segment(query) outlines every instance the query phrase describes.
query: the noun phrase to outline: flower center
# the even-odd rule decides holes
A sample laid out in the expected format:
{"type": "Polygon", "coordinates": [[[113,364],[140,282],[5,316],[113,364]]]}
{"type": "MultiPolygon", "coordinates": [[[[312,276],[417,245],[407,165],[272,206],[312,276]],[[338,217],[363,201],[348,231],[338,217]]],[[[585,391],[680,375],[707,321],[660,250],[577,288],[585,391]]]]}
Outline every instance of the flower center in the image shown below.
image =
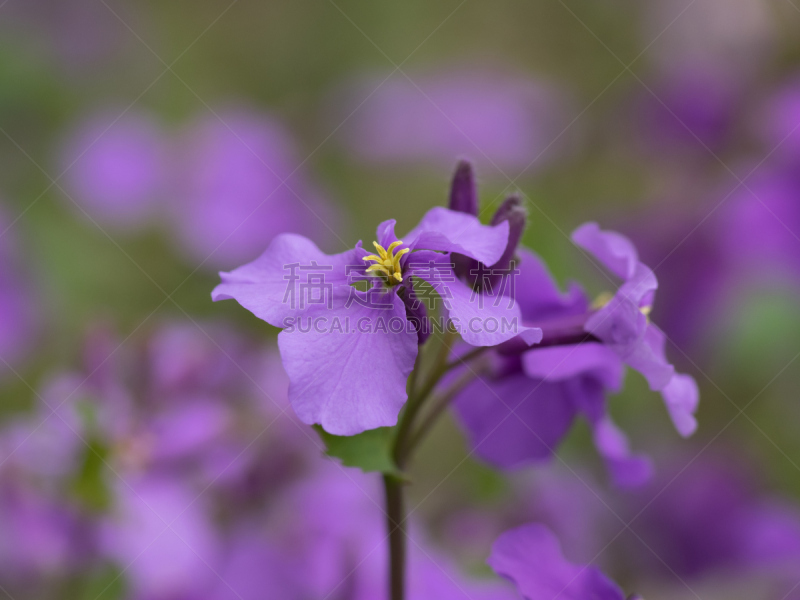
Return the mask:
{"type": "MultiPolygon", "coordinates": [[[[599,310],[603,308],[612,300],[614,296],[611,292],[603,291],[592,301],[590,308],[593,310],[599,310]]],[[[653,307],[650,305],[640,306],[639,311],[648,318],[649,323],[649,317],[653,307]]]]}
{"type": "Polygon", "coordinates": [[[408,248],[404,248],[395,253],[396,249],[404,243],[398,240],[394,242],[385,249],[376,242],[372,242],[378,254],[372,254],[364,257],[363,260],[375,263],[366,268],[367,272],[379,273],[383,275],[387,284],[391,286],[403,281],[400,263],[400,258],[411,250],[408,248]]]}

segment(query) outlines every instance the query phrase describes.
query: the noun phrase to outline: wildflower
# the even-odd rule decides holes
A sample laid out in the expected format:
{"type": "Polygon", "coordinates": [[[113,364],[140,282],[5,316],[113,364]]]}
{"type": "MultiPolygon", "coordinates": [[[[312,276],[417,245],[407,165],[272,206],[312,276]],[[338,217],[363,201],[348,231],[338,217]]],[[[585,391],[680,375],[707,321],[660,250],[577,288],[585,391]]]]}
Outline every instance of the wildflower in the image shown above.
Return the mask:
{"type": "Polygon", "coordinates": [[[675,368],[666,360],[665,351],[666,336],[648,318],[658,285],[654,272],[638,260],[638,255],[632,243],[622,235],[612,232],[601,231],[595,223],[589,223],[578,228],[572,236],[575,243],[593,253],[598,260],[613,273],[625,282],[607,304],[588,317],[584,326],[585,331],[597,337],[620,356],[626,364],[638,371],[646,378],[652,390],[661,392],[668,411],[678,432],[683,436],[690,436],[698,426],[694,417],[699,398],[696,382],[689,376],[675,373],[675,368]]]}
{"type": "Polygon", "coordinates": [[[583,325],[591,311],[589,299],[576,284],[566,294],[562,294],[539,258],[528,250],[520,249],[518,253],[516,295],[524,323],[537,323],[543,332],[542,345],[531,352],[508,346],[491,355],[491,370],[467,386],[456,398],[454,408],[477,454],[494,465],[505,468],[514,468],[527,462],[544,460],[550,457],[579,415],[586,416],[593,429],[595,445],[608,466],[614,480],[620,485],[634,485],[647,478],[650,470],[648,459],[630,454],[624,435],[616,427],[608,414],[606,395],[621,390],[624,373],[623,363],[614,351],[585,332],[583,325]]]}
{"type": "Polygon", "coordinates": [[[651,468],[648,458],[631,454],[627,440],[608,415],[606,395],[621,391],[625,363],[643,374],[653,389],[661,392],[672,420],[681,435],[689,436],[697,425],[693,416],[699,398],[696,383],[687,375],[677,374],[665,356],[665,335],[647,319],[657,285],[654,273],[639,261],[635,248],[627,238],[615,233],[600,231],[596,224],[586,224],[572,235],[577,243],[596,255],[606,267],[624,281],[618,292],[597,308],[575,284],[563,295],[536,254],[521,248],[517,250],[517,276],[513,292],[520,308],[524,324],[542,329],[543,339],[535,349],[506,343],[491,358],[490,371],[464,388],[453,404],[477,453],[492,464],[507,468],[550,457],[579,415],[585,416],[591,426],[595,445],[618,486],[634,486],[649,478],[651,468]]]}
{"type": "Polygon", "coordinates": [[[351,435],[377,427],[394,425],[407,396],[406,380],[414,366],[420,339],[410,317],[419,316],[419,306],[412,286],[415,279],[426,281],[440,297],[446,315],[467,343],[474,346],[494,346],[520,335],[528,344],[538,340],[540,331],[519,325],[519,312],[513,299],[477,293],[457,277],[452,262],[454,253],[492,266],[500,260],[508,243],[509,223],[485,226],[474,216],[438,207],[431,209],[411,232],[399,239],[394,232],[395,220],[386,221],[378,227],[374,254],[361,247],[361,241],[353,249],[337,255],[325,255],[310,240],[295,234],[278,235],[258,260],[222,275],[222,283],[211,293],[214,300],[234,299],[261,319],[285,330],[277,337],[283,363],[290,380],[289,399],[302,422],[321,424],[326,431],[340,435],[351,435]],[[367,289],[360,290],[350,284],[367,281],[367,289]]]}

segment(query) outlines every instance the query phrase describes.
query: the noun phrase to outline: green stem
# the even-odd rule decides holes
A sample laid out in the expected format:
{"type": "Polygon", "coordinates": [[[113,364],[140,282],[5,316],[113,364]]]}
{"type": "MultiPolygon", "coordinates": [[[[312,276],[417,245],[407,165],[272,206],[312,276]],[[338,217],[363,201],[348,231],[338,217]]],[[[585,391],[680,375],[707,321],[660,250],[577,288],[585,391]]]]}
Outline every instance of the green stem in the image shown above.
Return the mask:
{"type": "Polygon", "coordinates": [[[449,406],[452,401],[480,372],[470,371],[465,373],[439,397],[434,399],[432,407],[425,418],[411,437],[408,445],[409,449],[409,454],[419,446],[424,438],[428,434],[439,418],[449,406]]]}
{"type": "Polygon", "coordinates": [[[389,582],[390,600],[405,600],[405,579],[406,545],[405,533],[402,528],[402,524],[405,518],[402,482],[393,476],[384,475],[384,484],[386,497],[387,517],[387,526],[389,541],[390,558],[389,571],[389,582]]]}
{"type": "Polygon", "coordinates": [[[415,418],[425,401],[441,378],[448,371],[448,359],[456,334],[455,332],[448,331],[443,338],[430,373],[419,391],[413,389],[398,427],[394,443],[393,455],[398,467],[403,471],[408,451],[408,441],[414,422],[415,418]]]}
{"type": "MultiPolygon", "coordinates": [[[[418,391],[417,387],[421,362],[419,354],[409,381],[409,398],[397,429],[392,448],[392,455],[399,470],[404,471],[408,457],[435,420],[455,395],[467,382],[459,384],[466,376],[462,376],[457,383],[458,389],[451,388],[440,400],[414,437],[412,435],[415,420],[419,412],[444,375],[453,368],[466,363],[484,352],[486,348],[477,348],[453,362],[447,362],[458,333],[448,330],[442,338],[439,348],[427,377],[418,391]]],[[[390,556],[389,561],[389,588],[391,600],[405,600],[406,535],[402,527],[406,518],[404,504],[403,489],[404,481],[386,474],[383,480],[386,494],[387,520],[390,556]]],[[[468,377],[473,378],[475,373],[471,370],[468,377]]]]}
{"type": "Polygon", "coordinates": [[[486,347],[477,347],[462,356],[458,357],[453,361],[447,364],[447,369],[448,371],[454,368],[464,365],[474,359],[480,356],[486,352],[490,348],[486,347]]]}

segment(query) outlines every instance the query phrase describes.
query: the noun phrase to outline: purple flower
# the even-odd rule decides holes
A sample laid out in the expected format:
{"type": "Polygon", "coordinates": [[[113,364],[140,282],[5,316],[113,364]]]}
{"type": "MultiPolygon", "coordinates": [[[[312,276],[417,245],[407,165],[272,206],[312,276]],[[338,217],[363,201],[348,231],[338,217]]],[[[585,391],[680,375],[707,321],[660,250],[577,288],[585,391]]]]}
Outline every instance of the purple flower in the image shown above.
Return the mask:
{"type": "Polygon", "coordinates": [[[647,380],[652,390],[661,392],[668,411],[678,432],[685,437],[693,433],[697,425],[694,416],[699,399],[697,384],[690,376],[675,373],[674,367],[667,361],[665,354],[666,337],[648,318],[658,284],[654,272],[638,260],[638,254],[630,240],[614,232],[601,231],[595,223],[588,223],[577,229],[572,236],[574,242],[590,252],[612,273],[623,280],[623,284],[606,305],[592,314],[585,323],[585,331],[594,336],[616,352],[628,365],[641,373],[647,380]]]}
{"type": "Polygon", "coordinates": [[[445,310],[467,344],[492,347],[521,334],[535,336],[536,332],[516,325],[520,314],[512,300],[481,296],[457,278],[451,263],[453,253],[493,266],[503,255],[509,236],[508,223],[485,227],[473,216],[437,207],[429,211],[415,228],[400,240],[394,233],[395,220],[383,222],[377,229],[376,254],[371,254],[358,243],[355,248],[338,255],[325,255],[309,240],[297,235],[279,235],[258,260],[222,275],[222,282],[211,295],[214,300],[235,299],[258,317],[283,330],[278,339],[283,363],[290,380],[289,396],[296,413],[305,424],[319,423],[332,434],[351,435],[371,428],[394,425],[406,398],[406,380],[413,367],[419,346],[416,331],[407,317],[407,304],[418,309],[411,285],[416,277],[429,283],[442,298],[445,310]],[[368,280],[369,288],[362,292],[349,284],[357,280],[368,280]]]}
{"type": "Polygon", "coordinates": [[[693,415],[697,407],[698,389],[692,377],[675,373],[665,356],[665,336],[647,319],[657,285],[653,272],[641,262],[631,241],[617,233],[600,231],[596,224],[586,224],[572,235],[576,243],[596,255],[612,273],[623,280],[623,286],[599,309],[592,307],[583,291],[574,285],[563,295],[539,259],[527,250],[518,249],[513,288],[504,291],[513,294],[520,308],[524,324],[541,329],[544,338],[534,349],[512,342],[501,345],[491,360],[489,371],[463,389],[453,404],[477,454],[493,464],[507,469],[550,457],[580,414],[591,424],[595,444],[617,485],[631,486],[643,483],[651,473],[649,459],[631,454],[626,438],[608,415],[606,396],[621,389],[625,363],[642,373],[653,389],[661,392],[669,413],[680,434],[687,436],[697,427],[693,415]]]}
{"type": "Polygon", "coordinates": [[[493,464],[505,468],[513,468],[532,460],[543,460],[550,457],[579,415],[586,416],[593,429],[595,443],[617,483],[621,485],[635,485],[648,477],[650,468],[647,459],[630,454],[624,437],[608,416],[605,395],[621,389],[624,367],[619,357],[612,349],[596,341],[589,341],[583,327],[589,312],[589,303],[584,293],[574,285],[566,295],[560,292],[542,263],[533,253],[520,248],[516,267],[519,272],[515,280],[515,294],[525,324],[536,324],[545,333],[540,346],[520,353],[515,347],[504,353],[503,346],[493,360],[491,371],[470,384],[458,395],[454,406],[478,455],[493,464]]]}
{"type": "Polygon", "coordinates": [[[180,200],[174,205],[174,220],[179,239],[191,257],[218,266],[228,267],[254,258],[272,238],[281,233],[291,232],[330,240],[337,219],[319,194],[304,179],[294,141],[282,123],[272,116],[245,110],[228,110],[199,120],[190,127],[180,145],[183,156],[176,192],[180,200]]]}
{"type": "Polygon", "coordinates": [[[455,70],[414,77],[415,84],[402,78],[390,80],[379,87],[380,79],[368,79],[356,85],[347,104],[355,104],[374,91],[356,115],[355,126],[348,143],[358,157],[369,162],[401,162],[451,164],[454,157],[467,155],[500,167],[517,170],[529,167],[533,162],[538,167],[549,162],[563,150],[563,144],[550,147],[568,123],[561,92],[545,82],[494,72],[478,70],[455,70]]]}
{"type": "Polygon", "coordinates": [[[566,600],[624,600],[625,596],[618,586],[610,580],[596,567],[589,565],[575,565],[563,557],[558,540],[546,527],[536,524],[528,524],[506,532],[493,545],[491,554],[487,562],[499,575],[508,579],[515,584],[521,596],[526,600],[537,600],[557,597],[566,600]]]}
{"type": "Polygon", "coordinates": [[[146,113],[127,113],[117,121],[118,113],[109,111],[92,116],[78,124],[66,140],[61,153],[61,168],[66,171],[65,187],[72,201],[65,199],[69,206],[79,212],[83,211],[98,224],[123,229],[134,229],[144,225],[153,218],[158,207],[167,197],[167,159],[169,155],[165,136],[157,122],[146,113]]]}

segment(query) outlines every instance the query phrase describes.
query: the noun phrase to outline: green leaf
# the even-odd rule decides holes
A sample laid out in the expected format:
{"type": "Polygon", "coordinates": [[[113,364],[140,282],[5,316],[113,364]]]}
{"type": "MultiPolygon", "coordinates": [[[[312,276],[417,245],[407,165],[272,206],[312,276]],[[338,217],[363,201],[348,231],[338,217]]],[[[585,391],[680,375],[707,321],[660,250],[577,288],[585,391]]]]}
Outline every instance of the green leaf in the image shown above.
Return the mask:
{"type": "Polygon", "coordinates": [[[340,459],[344,466],[360,468],[363,472],[378,472],[405,479],[405,475],[397,466],[392,457],[391,448],[394,432],[394,428],[386,427],[369,430],[353,436],[338,436],[327,433],[320,426],[314,425],[315,429],[326,446],[326,455],[340,459]]]}

